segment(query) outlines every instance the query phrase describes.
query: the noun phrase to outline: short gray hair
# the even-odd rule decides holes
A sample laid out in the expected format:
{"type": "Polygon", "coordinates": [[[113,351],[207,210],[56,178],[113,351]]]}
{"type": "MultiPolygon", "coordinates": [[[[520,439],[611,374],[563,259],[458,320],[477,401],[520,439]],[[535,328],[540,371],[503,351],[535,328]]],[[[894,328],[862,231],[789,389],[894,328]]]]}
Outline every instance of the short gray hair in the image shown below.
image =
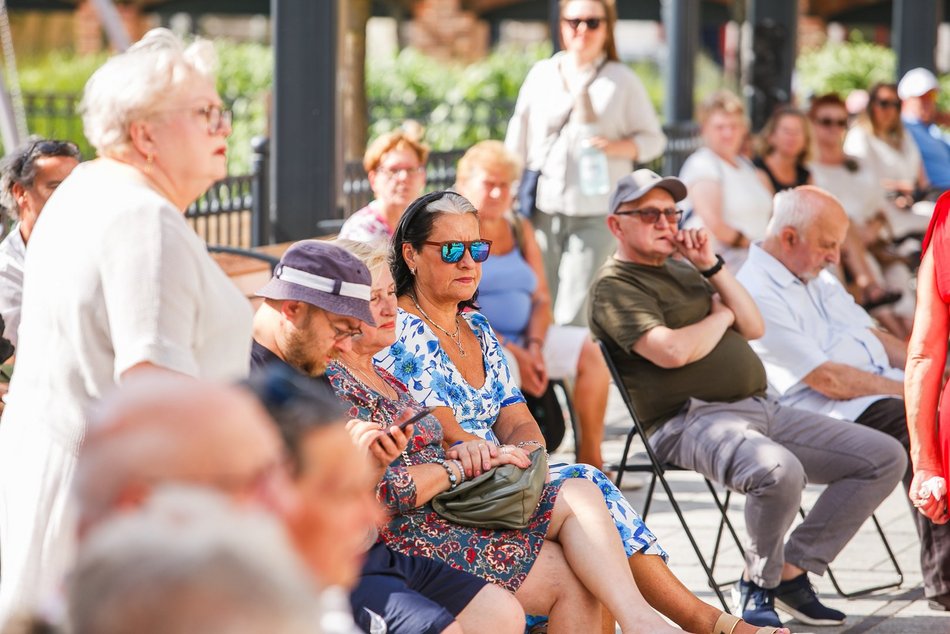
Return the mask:
{"type": "Polygon", "coordinates": [[[383,243],[370,243],[338,238],[331,243],[349,252],[362,262],[370,272],[371,276],[375,278],[383,268],[388,268],[389,264],[389,251],[383,243]]]}
{"type": "Polygon", "coordinates": [[[108,155],[130,142],[129,127],[134,120],[152,113],[172,89],[194,74],[213,80],[218,60],[212,44],[200,38],[187,46],[167,28],[157,28],[150,31],[125,52],[111,58],[95,72],[86,84],[80,108],[86,137],[100,155],[108,155]]]}
{"type": "Polygon", "coordinates": [[[317,594],[312,578],[293,549],[278,519],[258,511],[238,507],[216,493],[198,488],[169,487],[156,492],[142,508],[104,523],[80,546],[78,560],[68,587],[68,608],[71,631],[78,634],[180,634],[200,632],[305,634],[313,632],[319,620],[317,594]]]}
{"type": "Polygon", "coordinates": [[[769,221],[769,225],[765,230],[765,235],[770,238],[777,235],[786,227],[790,227],[802,234],[811,222],[813,214],[813,208],[808,199],[811,192],[797,187],[794,189],[787,189],[776,194],[772,201],[772,217],[769,221]]]}

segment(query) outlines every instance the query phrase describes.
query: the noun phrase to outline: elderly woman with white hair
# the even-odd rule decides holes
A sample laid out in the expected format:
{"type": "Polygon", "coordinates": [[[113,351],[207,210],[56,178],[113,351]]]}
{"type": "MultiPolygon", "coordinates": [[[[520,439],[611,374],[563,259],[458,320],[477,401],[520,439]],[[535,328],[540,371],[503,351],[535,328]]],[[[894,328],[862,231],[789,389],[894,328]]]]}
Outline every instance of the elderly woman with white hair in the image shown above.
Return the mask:
{"type": "Polygon", "coordinates": [[[240,378],[247,373],[251,334],[251,307],[207,254],[205,245],[188,226],[182,212],[216,180],[226,176],[226,139],[230,132],[230,117],[214,87],[214,50],[209,42],[199,41],[186,47],[166,29],[155,29],[127,51],[109,60],[87,83],[82,104],[85,135],[97,150],[98,158],[78,167],[51,197],[32,236],[27,256],[17,367],[0,427],[0,548],[3,554],[3,582],[0,586],[0,625],[17,611],[30,608],[57,587],[72,558],[72,513],[69,493],[77,455],[86,430],[88,408],[92,402],[141,369],[158,368],[187,375],[224,380],[240,378]]]}

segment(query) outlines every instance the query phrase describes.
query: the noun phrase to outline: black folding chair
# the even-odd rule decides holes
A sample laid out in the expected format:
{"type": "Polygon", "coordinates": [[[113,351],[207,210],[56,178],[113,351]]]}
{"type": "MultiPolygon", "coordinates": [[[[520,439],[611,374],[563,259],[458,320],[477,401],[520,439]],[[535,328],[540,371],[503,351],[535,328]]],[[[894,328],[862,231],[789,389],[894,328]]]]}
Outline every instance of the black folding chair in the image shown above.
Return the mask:
{"type": "Polygon", "coordinates": [[[616,486],[621,486],[623,476],[627,472],[641,472],[651,474],[641,515],[645,521],[650,509],[657,482],[659,481],[686,535],[689,540],[706,575],[709,587],[715,592],[725,611],[730,612],[730,608],[721,589],[730,586],[738,580],[717,581],[714,572],[724,531],[727,529],[741,552],[743,552],[740,539],[728,516],[728,507],[732,492],[727,490],[722,498],[709,478],[703,478],[721,515],[713,550],[709,562],[703,552],[688,525],[678,502],[665,476],[666,471],[684,471],[679,467],[659,460],[648,441],[632,401],[624,386],[622,379],[603,341],[597,341],[609,371],[622,397],[633,423],[627,435],[621,459],[617,469],[616,486]],[[629,453],[632,442],[635,437],[639,437],[645,448],[648,461],[631,461],[629,453]]]}
{"type": "MultiPolygon", "coordinates": [[[[730,610],[720,589],[735,582],[717,582],[713,575],[724,528],[728,529],[740,553],[744,559],[744,548],[727,514],[731,493],[728,489],[722,499],[709,478],[704,479],[722,516],[718,530],[710,563],[707,565],[704,557],[685,521],[681,511],[664,476],[665,471],[684,470],[672,464],[660,462],[650,446],[623,381],[604,343],[597,341],[613,380],[617,386],[634,424],[627,436],[617,476],[618,488],[625,471],[650,472],[652,476],[647,492],[642,515],[645,520],[651,504],[656,482],[660,481],[675,512],[706,573],[710,587],[715,591],[726,610],[730,610]],[[629,449],[634,436],[639,436],[645,447],[649,462],[630,464],[628,460],[629,449]]],[[[896,574],[896,580],[848,592],[842,589],[829,566],[828,577],[836,591],[843,598],[853,598],[881,590],[898,587],[903,583],[903,572],[876,516],[872,514],[871,518],[896,574]]],[[[806,515],[805,510],[800,507],[799,512],[803,519],[806,515]]]]}

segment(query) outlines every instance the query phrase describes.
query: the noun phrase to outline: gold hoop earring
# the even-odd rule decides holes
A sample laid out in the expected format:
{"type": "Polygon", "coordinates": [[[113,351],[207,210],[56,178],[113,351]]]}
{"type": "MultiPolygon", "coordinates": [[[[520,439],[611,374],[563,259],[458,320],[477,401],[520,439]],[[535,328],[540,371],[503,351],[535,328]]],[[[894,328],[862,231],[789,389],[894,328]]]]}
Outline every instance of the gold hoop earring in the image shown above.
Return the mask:
{"type": "Polygon", "coordinates": [[[146,165],[145,172],[150,174],[154,161],[154,156],[151,152],[146,155],[146,165]]]}

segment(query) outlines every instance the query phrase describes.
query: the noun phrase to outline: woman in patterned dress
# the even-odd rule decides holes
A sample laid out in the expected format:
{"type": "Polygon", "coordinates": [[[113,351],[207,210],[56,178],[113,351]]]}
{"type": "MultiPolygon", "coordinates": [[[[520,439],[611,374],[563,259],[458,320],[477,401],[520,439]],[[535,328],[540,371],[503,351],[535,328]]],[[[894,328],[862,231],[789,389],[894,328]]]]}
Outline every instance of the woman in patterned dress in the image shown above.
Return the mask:
{"type": "MultiPolygon", "coordinates": [[[[477,212],[467,199],[454,192],[434,192],[417,199],[405,212],[394,234],[390,262],[399,309],[394,320],[396,342],[375,354],[376,367],[391,374],[420,404],[436,408],[433,415],[440,421],[448,457],[462,462],[467,478],[489,469],[496,456],[517,456],[526,465],[529,452],[543,446],[543,438],[511,377],[499,343],[486,319],[474,309],[474,295],[480,279],[480,262],[487,258],[490,244],[480,240],[477,212]]],[[[622,542],[629,569],[648,603],[688,631],[722,631],[744,634],[758,630],[729,616],[701,601],[680,583],[665,564],[666,554],[638,514],[603,473],[585,464],[551,464],[551,483],[592,482],[600,492],[597,508],[588,511],[600,513],[606,507],[622,542]]],[[[601,557],[598,565],[608,565],[601,557]]]]}
{"type": "MultiPolygon", "coordinates": [[[[393,550],[435,558],[513,591],[528,613],[550,615],[549,632],[584,632],[597,618],[600,600],[618,617],[623,632],[671,632],[680,630],[670,627],[653,611],[640,594],[629,570],[620,563],[622,549],[597,489],[584,480],[555,480],[547,484],[529,525],[524,530],[499,530],[472,528],[454,524],[435,513],[430,502],[434,495],[450,487],[446,469],[462,480],[461,463],[446,458],[440,422],[430,414],[416,424],[404,455],[390,465],[376,490],[392,516],[380,535],[393,550]]],[[[341,243],[363,259],[373,274],[371,308],[377,327],[363,325],[363,335],[326,370],[333,389],[351,405],[350,416],[389,427],[407,412],[421,412],[422,407],[391,374],[373,365],[373,354],[393,344],[396,337],[396,294],[392,276],[386,268],[386,254],[363,245],[341,243]]],[[[490,466],[508,463],[524,467],[530,464],[525,454],[502,446],[491,459],[490,466]]],[[[375,438],[375,429],[360,438],[375,438]]]]}

